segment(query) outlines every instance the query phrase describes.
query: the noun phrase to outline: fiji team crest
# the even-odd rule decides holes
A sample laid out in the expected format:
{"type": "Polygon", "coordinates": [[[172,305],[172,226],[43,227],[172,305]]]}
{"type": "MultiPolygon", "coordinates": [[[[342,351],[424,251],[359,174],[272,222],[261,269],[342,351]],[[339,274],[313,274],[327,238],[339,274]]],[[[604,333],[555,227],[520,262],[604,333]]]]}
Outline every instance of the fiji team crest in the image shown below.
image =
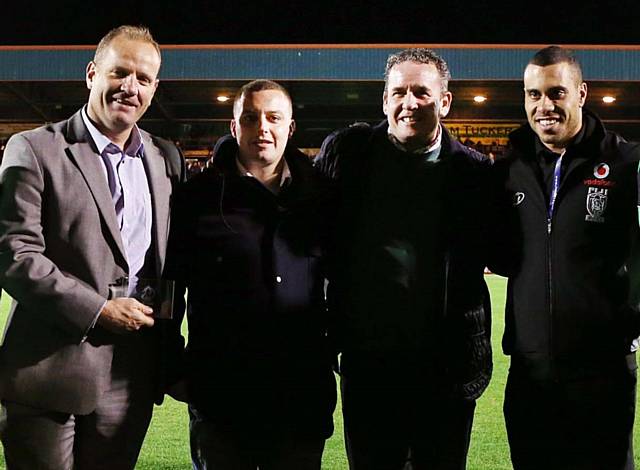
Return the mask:
{"type": "Polygon", "coordinates": [[[605,210],[607,206],[608,189],[606,188],[589,187],[586,202],[586,208],[588,213],[585,217],[585,220],[591,222],[603,223],[605,220],[603,216],[605,210]]]}

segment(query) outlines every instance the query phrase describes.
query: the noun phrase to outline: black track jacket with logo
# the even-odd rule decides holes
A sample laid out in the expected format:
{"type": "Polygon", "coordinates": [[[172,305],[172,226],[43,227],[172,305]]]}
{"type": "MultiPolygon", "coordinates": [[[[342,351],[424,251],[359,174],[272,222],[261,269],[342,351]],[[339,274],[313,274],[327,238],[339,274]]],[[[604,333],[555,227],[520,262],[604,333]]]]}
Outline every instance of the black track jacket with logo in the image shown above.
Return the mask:
{"type": "Polygon", "coordinates": [[[585,110],[583,114],[584,136],[578,144],[570,146],[564,156],[569,161],[559,188],[550,228],[548,224],[548,201],[543,188],[541,172],[535,153],[535,134],[527,124],[510,135],[511,152],[494,167],[510,204],[504,219],[509,227],[503,232],[505,247],[504,252],[510,261],[503,349],[533,374],[545,378],[565,378],[589,375],[605,368],[612,358],[629,354],[631,341],[640,332],[637,309],[632,307],[629,269],[638,235],[638,160],[640,156],[640,145],[629,143],[616,134],[607,130],[595,115],[585,110]]]}

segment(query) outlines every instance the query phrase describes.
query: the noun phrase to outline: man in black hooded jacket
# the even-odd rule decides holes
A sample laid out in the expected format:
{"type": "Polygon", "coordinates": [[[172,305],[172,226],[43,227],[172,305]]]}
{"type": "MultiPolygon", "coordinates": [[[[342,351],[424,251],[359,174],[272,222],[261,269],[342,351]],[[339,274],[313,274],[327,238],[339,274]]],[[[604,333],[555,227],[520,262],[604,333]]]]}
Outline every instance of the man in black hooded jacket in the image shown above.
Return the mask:
{"type": "MultiPolygon", "coordinates": [[[[189,407],[192,460],[195,469],[230,469],[319,470],[325,440],[333,431],[332,415],[336,399],[332,360],[326,338],[327,320],[324,298],[323,235],[326,225],[326,187],[306,156],[288,143],[294,128],[291,100],[285,89],[274,81],[258,80],[243,86],[236,97],[231,130],[234,138],[223,138],[217,143],[212,167],[190,180],[175,196],[165,276],[187,286],[189,334],[183,370],[189,407]]],[[[175,322],[175,343],[180,345],[179,328],[182,318],[181,312],[175,322]]]]}

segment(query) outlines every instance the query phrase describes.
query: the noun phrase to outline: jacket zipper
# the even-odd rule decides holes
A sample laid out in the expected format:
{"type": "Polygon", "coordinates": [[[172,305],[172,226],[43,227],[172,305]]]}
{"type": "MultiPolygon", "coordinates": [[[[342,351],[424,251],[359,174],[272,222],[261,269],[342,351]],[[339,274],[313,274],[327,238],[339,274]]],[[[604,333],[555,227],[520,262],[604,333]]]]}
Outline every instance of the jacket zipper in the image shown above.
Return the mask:
{"type": "MultiPolygon", "coordinates": [[[[555,376],[554,342],[553,335],[554,310],[553,305],[554,292],[553,285],[552,240],[552,232],[553,218],[558,208],[557,206],[561,187],[560,173],[559,172],[562,158],[565,157],[566,149],[564,150],[558,159],[554,173],[554,185],[558,184],[555,188],[555,196],[552,191],[551,197],[553,200],[550,204],[550,209],[547,218],[547,235],[546,244],[547,266],[548,273],[547,280],[549,322],[548,331],[548,349],[551,377],[555,376]]],[[[568,175],[564,175],[566,181],[568,175]]]]}
{"type": "MultiPolygon", "coordinates": [[[[448,313],[448,285],[450,262],[448,249],[447,249],[444,256],[444,278],[443,301],[443,312],[441,321],[442,325],[446,324],[448,313]]],[[[450,376],[450,368],[447,361],[443,361],[444,365],[443,367],[445,376],[450,376]]]]}
{"type": "Polygon", "coordinates": [[[552,252],[552,221],[549,217],[547,225],[547,238],[546,242],[547,258],[547,268],[548,272],[547,276],[548,288],[547,286],[548,296],[548,303],[549,319],[548,336],[549,334],[548,342],[550,366],[552,375],[553,377],[554,371],[553,338],[553,322],[554,318],[553,297],[554,290],[553,289],[552,252]]]}
{"type": "Polygon", "coordinates": [[[447,250],[444,259],[444,285],[443,308],[443,317],[446,318],[448,313],[448,289],[449,267],[449,254],[447,250]]]}

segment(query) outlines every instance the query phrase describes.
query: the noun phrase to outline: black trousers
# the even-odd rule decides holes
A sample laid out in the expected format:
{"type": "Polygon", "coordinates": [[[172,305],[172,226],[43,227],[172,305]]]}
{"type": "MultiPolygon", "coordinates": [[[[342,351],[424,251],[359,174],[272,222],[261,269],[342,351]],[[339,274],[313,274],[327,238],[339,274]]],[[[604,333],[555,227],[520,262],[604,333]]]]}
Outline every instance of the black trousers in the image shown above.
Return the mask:
{"type": "Polygon", "coordinates": [[[441,384],[433,383],[428,379],[412,372],[404,374],[397,370],[372,370],[368,367],[366,371],[351,370],[343,371],[341,379],[342,404],[347,452],[350,470],[382,470],[465,469],[475,407],[475,403],[454,398],[440,390],[441,384]]]}
{"type": "Polygon", "coordinates": [[[553,469],[572,470],[634,470],[632,443],[632,436],[635,408],[636,384],[636,368],[630,368],[622,357],[619,363],[612,365],[607,371],[585,377],[568,380],[536,380],[512,362],[505,393],[504,412],[512,461],[515,470],[553,469]]]}
{"type": "Polygon", "coordinates": [[[257,433],[248,426],[245,433],[222,428],[192,406],[189,406],[190,426],[190,442],[193,470],[275,470],[320,470],[325,442],[324,438],[305,436],[279,429],[273,433],[261,432],[257,433]]]}

